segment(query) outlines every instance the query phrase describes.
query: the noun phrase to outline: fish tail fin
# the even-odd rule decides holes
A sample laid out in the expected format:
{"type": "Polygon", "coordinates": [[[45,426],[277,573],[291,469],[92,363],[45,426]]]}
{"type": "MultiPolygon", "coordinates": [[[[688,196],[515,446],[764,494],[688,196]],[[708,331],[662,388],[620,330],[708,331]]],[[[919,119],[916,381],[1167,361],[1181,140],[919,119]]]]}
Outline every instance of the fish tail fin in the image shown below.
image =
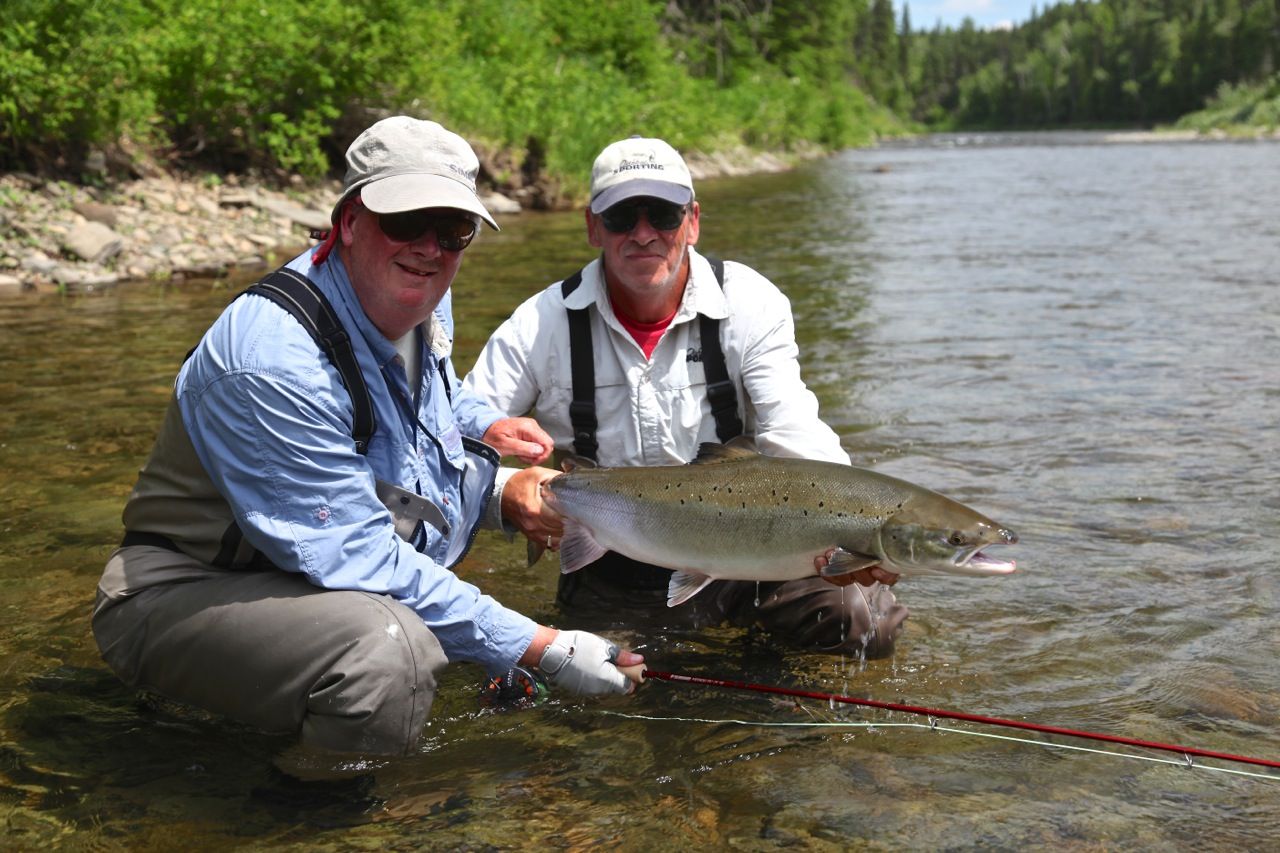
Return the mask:
{"type": "Polygon", "coordinates": [[[707,576],[676,571],[670,581],[668,593],[668,607],[675,607],[687,601],[712,582],[713,578],[707,576]]]}
{"type": "Polygon", "coordinates": [[[588,529],[567,517],[564,521],[564,530],[560,544],[561,573],[566,574],[576,571],[599,559],[607,553],[607,549],[596,541],[588,529]]]}

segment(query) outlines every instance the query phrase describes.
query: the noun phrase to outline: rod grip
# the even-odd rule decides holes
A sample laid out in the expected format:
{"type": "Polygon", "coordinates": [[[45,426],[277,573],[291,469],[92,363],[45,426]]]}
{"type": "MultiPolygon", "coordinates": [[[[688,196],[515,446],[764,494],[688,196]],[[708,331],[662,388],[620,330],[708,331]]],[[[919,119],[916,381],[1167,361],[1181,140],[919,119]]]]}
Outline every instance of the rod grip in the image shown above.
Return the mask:
{"type": "Polygon", "coordinates": [[[626,666],[618,666],[617,668],[636,684],[640,684],[644,682],[645,665],[642,663],[626,666]]]}

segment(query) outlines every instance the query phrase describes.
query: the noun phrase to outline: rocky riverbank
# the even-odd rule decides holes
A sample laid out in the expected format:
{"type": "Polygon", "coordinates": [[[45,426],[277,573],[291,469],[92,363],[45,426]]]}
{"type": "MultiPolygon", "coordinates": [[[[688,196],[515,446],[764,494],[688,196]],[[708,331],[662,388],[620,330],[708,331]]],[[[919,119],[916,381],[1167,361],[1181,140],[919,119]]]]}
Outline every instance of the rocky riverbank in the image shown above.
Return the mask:
{"type": "MultiPolygon", "coordinates": [[[[239,270],[265,269],[286,259],[308,244],[310,231],[328,227],[330,209],[342,189],[336,180],[274,188],[233,175],[184,176],[159,174],[131,181],[76,184],[19,173],[0,174],[0,295],[28,292],[85,292],[127,281],[218,277],[239,270]]],[[[820,154],[816,151],[786,157],[756,152],[739,151],[687,158],[695,179],[786,169],[799,159],[820,154]]],[[[527,207],[563,207],[582,202],[538,185],[511,185],[480,192],[487,207],[498,216],[516,215],[527,207]]]]}

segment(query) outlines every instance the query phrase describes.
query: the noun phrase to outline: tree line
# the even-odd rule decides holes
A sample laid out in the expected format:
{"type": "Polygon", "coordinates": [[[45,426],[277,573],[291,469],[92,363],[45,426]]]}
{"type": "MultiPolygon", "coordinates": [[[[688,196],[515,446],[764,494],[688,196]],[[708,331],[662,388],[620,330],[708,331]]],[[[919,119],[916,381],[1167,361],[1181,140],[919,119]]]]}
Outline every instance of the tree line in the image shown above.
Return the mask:
{"type": "Polygon", "coordinates": [[[1230,95],[1221,108],[1254,98],[1247,84],[1272,85],[1280,40],[1280,0],[1078,0],[1045,8],[1010,31],[912,27],[909,5],[877,0],[376,0],[5,0],[5,25],[0,30],[0,168],[76,172],[92,153],[123,170],[147,157],[169,166],[319,175],[329,173],[352,136],[378,115],[399,111],[440,120],[490,149],[515,152],[509,168],[581,179],[599,147],[629,132],[663,136],[679,147],[714,151],[741,145],[774,151],[806,146],[837,148],[926,127],[1006,127],[1165,121],[1201,107],[1215,93],[1230,95]]]}
{"type": "Polygon", "coordinates": [[[1044,8],[1025,23],[1009,30],[980,31],[970,25],[913,34],[908,85],[912,95],[911,114],[924,121],[962,126],[1015,127],[1169,122],[1203,107],[1217,95],[1245,84],[1266,85],[1275,75],[1280,57],[1280,0],[1077,0],[1044,8]]]}

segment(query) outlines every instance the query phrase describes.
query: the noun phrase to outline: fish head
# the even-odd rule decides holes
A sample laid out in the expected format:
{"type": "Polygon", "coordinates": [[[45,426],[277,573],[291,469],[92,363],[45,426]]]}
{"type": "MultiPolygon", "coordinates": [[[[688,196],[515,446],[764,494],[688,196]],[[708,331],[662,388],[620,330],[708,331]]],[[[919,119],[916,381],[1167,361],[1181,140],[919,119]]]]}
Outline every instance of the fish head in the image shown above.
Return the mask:
{"type": "Polygon", "coordinates": [[[977,576],[1007,574],[1016,570],[1016,563],[991,557],[985,550],[989,546],[1014,544],[1019,540],[1014,532],[964,505],[932,493],[921,500],[910,502],[886,519],[880,529],[879,544],[884,568],[899,574],[948,574],[977,576]]]}

